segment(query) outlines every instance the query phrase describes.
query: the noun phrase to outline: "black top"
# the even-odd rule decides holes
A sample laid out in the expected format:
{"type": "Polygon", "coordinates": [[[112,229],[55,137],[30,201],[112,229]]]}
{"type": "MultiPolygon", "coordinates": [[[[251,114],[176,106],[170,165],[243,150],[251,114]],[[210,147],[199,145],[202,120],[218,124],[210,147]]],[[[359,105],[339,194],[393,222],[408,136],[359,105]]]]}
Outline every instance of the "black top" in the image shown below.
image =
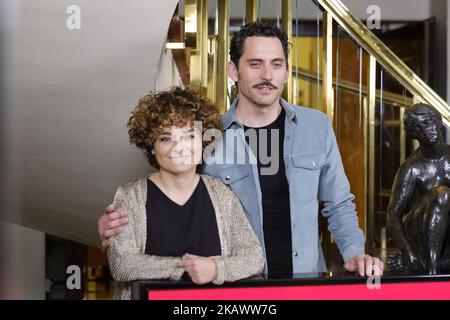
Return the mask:
{"type": "Polygon", "coordinates": [[[147,224],[147,237],[145,253],[150,255],[165,256],[174,256],[179,257],[186,253],[202,256],[210,256],[221,255],[221,249],[216,218],[215,211],[208,192],[202,178],[200,178],[198,185],[189,199],[184,205],[179,205],[166,196],[150,179],[147,179],[147,200],[146,204],[147,224]]]}
{"type": "MultiPolygon", "coordinates": [[[[252,128],[243,126],[247,134],[249,129],[256,130],[257,150],[250,144],[254,153],[257,157],[260,186],[262,195],[263,221],[264,240],[265,244],[269,276],[292,276],[292,254],[291,231],[289,187],[285,171],[285,166],[283,156],[284,146],[285,110],[282,108],[278,118],[272,123],[266,126],[258,128],[252,128]],[[275,165],[271,162],[264,164],[264,156],[270,157],[277,146],[278,144],[278,157],[270,161],[278,161],[278,170],[273,174],[269,174],[260,170],[266,168],[275,165]],[[273,141],[276,144],[272,145],[272,130],[278,130],[278,139],[273,141]],[[261,134],[264,130],[266,133],[265,138],[261,139],[261,134]],[[267,152],[263,149],[267,143],[267,152]],[[261,151],[260,142],[263,148],[261,151]]],[[[246,134],[247,144],[250,135],[246,134]]]]}

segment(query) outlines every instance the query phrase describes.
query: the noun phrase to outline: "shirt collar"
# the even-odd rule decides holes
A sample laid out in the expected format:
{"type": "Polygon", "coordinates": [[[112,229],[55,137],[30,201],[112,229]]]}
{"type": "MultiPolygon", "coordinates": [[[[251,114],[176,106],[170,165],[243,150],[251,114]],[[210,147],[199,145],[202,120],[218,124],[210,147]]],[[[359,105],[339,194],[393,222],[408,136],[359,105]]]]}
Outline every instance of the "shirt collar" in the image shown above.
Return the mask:
{"type": "MultiPolygon", "coordinates": [[[[237,119],[236,114],[236,109],[238,105],[238,98],[236,98],[232,104],[229,109],[223,116],[222,121],[223,119],[224,130],[228,129],[234,124],[239,125],[237,126],[242,127],[242,123],[237,119]]],[[[294,106],[290,105],[288,102],[281,98],[280,99],[280,103],[282,107],[285,111],[286,115],[292,122],[296,123],[296,114],[294,110],[294,106]]]]}

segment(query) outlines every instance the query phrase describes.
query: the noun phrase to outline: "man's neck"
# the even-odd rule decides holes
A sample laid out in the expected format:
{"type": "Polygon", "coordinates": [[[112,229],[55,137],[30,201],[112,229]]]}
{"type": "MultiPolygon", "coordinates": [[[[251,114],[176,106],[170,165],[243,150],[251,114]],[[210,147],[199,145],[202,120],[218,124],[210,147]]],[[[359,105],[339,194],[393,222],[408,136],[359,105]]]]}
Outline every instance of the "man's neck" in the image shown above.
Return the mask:
{"type": "Polygon", "coordinates": [[[282,108],[279,99],[272,105],[263,107],[255,105],[246,100],[239,97],[239,103],[236,109],[236,116],[239,121],[246,126],[255,128],[267,126],[275,121],[280,113],[282,108]]]}

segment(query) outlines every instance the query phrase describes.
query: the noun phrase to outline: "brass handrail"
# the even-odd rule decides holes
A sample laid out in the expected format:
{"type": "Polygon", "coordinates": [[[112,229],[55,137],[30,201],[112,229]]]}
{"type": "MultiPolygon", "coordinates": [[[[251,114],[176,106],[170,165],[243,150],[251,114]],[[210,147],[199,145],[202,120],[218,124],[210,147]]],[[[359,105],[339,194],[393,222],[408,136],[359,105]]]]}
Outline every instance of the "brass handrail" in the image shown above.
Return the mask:
{"type": "Polygon", "coordinates": [[[450,127],[450,106],[418,76],[397,56],[358,18],[343,4],[341,0],[313,0],[320,6],[329,14],[330,14],[337,23],[362,47],[370,54],[374,56],[381,66],[394,75],[399,82],[415,95],[421,98],[422,101],[435,107],[442,116],[445,124],[450,127]]]}
{"type": "MultiPolygon", "coordinates": [[[[383,91],[376,89],[376,99],[379,100],[383,99],[383,101],[390,104],[395,107],[406,107],[411,105],[415,102],[412,97],[408,97],[398,94],[384,90],[383,91]]],[[[367,87],[362,85],[360,93],[359,85],[354,82],[346,80],[340,79],[338,80],[333,76],[333,87],[341,89],[352,93],[357,94],[361,93],[362,97],[367,95],[367,87]]],[[[298,74],[296,71],[292,71],[293,78],[297,75],[301,79],[313,82],[317,82],[317,80],[321,84],[323,80],[321,75],[318,80],[318,75],[313,71],[308,70],[303,68],[298,68],[298,74]]]]}

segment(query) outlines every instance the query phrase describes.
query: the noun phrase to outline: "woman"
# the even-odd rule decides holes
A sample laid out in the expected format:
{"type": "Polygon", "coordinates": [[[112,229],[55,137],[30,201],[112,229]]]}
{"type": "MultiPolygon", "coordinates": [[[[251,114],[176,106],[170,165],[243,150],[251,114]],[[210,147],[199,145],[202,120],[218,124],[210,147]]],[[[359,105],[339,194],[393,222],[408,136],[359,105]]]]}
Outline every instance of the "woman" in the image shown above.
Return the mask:
{"type": "Polygon", "coordinates": [[[114,198],[114,206],[119,211],[127,211],[129,220],[123,232],[111,238],[111,244],[107,251],[112,277],[119,282],[116,296],[122,299],[130,299],[130,281],[142,279],[189,279],[198,284],[212,283],[217,284],[249,277],[263,272],[264,256],[258,240],[245,216],[241,203],[231,189],[215,178],[198,174],[202,153],[202,134],[209,129],[222,130],[222,125],[218,110],[212,103],[189,89],[174,88],[173,90],[145,96],[139,102],[128,123],[130,142],[143,150],[150,164],[159,171],[119,187],[114,198]]]}

